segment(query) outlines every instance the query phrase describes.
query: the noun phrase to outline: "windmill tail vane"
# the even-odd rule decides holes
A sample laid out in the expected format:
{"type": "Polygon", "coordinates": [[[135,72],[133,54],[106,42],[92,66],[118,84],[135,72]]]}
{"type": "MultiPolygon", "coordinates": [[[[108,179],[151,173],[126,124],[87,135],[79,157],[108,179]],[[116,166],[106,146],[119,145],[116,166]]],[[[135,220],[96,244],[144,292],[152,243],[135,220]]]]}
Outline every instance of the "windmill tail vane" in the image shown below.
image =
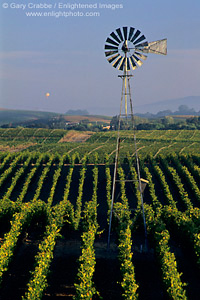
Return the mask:
{"type": "Polygon", "coordinates": [[[156,54],[167,55],[167,39],[164,39],[160,40],[148,43],[148,46],[144,47],[142,50],[142,52],[147,53],[152,53],[156,54]]]}

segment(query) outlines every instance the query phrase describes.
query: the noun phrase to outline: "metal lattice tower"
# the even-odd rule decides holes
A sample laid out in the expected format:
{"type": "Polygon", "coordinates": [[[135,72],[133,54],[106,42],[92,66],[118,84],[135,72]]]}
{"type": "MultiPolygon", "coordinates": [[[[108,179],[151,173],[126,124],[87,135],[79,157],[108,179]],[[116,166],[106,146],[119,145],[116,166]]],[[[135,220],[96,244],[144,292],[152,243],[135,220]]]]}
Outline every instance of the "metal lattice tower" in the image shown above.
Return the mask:
{"type": "Polygon", "coordinates": [[[111,210],[110,215],[108,239],[108,249],[110,245],[110,239],[113,210],[113,206],[115,198],[116,188],[116,183],[120,180],[117,180],[117,170],[120,151],[120,129],[122,120],[124,119],[131,124],[131,128],[133,131],[134,148],[136,160],[136,166],[138,181],[138,187],[140,192],[141,204],[143,216],[145,239],[145,247],[147,243],[147,233],[145,216],[143,202],[143,183],[140,174],[140,167],[137,149],[136,138],[136,131],[132,99],[131,95],[130,80],[133,76],[130,72],[143,64],[143,60],[148,59],[145,54],[152,53],[166,55],[167,53],[167,39],[164,39],[148,43],[144,35],[142,35],[140,31],[132,27],[122,27],[124,28],[119,28],[110,34],[106,41],[105,50],[105,55],[109,63],[112,63],[112,66],[123,72],[123,75],[118,75],[122,80],[122,89],[120,107],[120,112],[118,118],[118,133],[117,137],[115,161],[114,170],[112,192],[111,210]]]}

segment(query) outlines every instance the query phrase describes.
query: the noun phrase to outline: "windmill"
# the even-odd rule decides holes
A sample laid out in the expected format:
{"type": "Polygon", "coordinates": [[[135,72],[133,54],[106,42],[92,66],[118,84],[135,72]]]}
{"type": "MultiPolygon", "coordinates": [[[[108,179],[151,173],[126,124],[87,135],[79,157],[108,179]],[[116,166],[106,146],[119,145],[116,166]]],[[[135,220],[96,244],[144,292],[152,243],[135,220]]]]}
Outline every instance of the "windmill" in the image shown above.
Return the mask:
{"type": "Polygon", "coordinates": [[[111,210],[110,215],[108,239],[108,249],[110,244],[110,239],[114,200],[115,196],[115,191],[117,179],[117,170],[120,147],[120,127],[123,116],[127,120],[130,118],[133,131],[134,144],[135,148],[136,164],[139,192],[140,190],[141,204],[143,215],[145,238],[145,246],[147,242],[147,234],[146,225],[143,202],[143,192],[146,182],[140,176],[140,168],[137,150],[135,125],[132,100],[131,96],[130,79],[133,75],[131,75],[131,70],[134,70],[143,64],[143,61],[147,59],[147,55],[145,54],[151,53],[165,55],[167,54],[167,39],[150,42],[147,41],[145,36],[138,30],[132,27],[122,27],[124,28],[119,28],[112,32],[106,40],[105,49],[105,55],[109,63],[111,63],[113,67],[123,72],[123,75],[118,75],[122,80],[122,88],[120,108],[120,113],[118,119],[118,133],[116,147],[115,165],[114,169],[112,193],[111,210]],[[124,101],[124,115],[122,112],[122,107],[124,101]],[[128,113],[128,101],[130,106],[128,113]]]}

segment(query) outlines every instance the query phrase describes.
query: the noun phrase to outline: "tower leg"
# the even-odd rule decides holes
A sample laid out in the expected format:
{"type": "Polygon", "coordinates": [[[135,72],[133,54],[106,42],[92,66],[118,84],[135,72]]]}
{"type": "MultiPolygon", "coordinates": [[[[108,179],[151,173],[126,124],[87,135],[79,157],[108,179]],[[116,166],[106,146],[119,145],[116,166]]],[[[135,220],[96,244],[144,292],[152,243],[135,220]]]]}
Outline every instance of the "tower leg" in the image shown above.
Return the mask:
{"type": "Polygon", "coordinates": [[[116,152],[114,170],[113,178],[112,193],[111,207],[109,223],[108,242],[107,247],[108,251],[110,247],[110,240],[112,223],[113,209],[116,189],[117,171],[119,159],[120,147],[120,131],[121,127],[122,109],[123,98],[125,98],[125,116],[128,123],[128,119],[127,102],[129,96],[130,107],[131,125],[133,132],[134,143],[135,149],[136,162],[136,166],[140,195],[141,205],[143,217],[144,228],[145,242],[145,249],[147,249],[147,231],[145,215],[142,190],[140,172],[140,167],[136,141],[136,128],[134,116],[133,111],[133,106],[131,96],[130,82],[130,78],[133,75],[129,75],[127,70],[127,66],[126,64],[124,71],[124,75],[120,76],[118,76],[122,78],[122,90],[120,108],[120,112],[118,122],[118,134],[117,139],[116,152]]]}
{"type": "Polygon", "coordinates": [[[117,175],[117,171],[119,155],[120,147],[120,131],[121,123],[122,105],[124,92],[125,82],[124,77],[123,79],[122,86],[122,90],[120,108],[120,112],[118,122],[118,132],[116,149],[115,162],[114,169],[113,182],[112,191],[111,208],[109,222],[109,228],[108,237],[107,248],[109,251],[110,245],[110,240],[112,223],[113,209],[115,194],[116,183],[117,175]]]}
{"type": "Polygon", "coordinates": [[[136,135],[136,126],[133,111],[133,107],[131,95],[130,82],[130,78],[128,78],[128,83],[129,95],[131,114],[131,119],[133,131],[134,140],[135,150],[136,161],[138,182],[139,186],[140,195],[142,212],[143,216],[144,229],[145,241],[145,249],[147,249],[148,248],[147,233],[146,219],[145,217],[144,206],[142,188],[141,183],[140,168],[139,159],[137,150],[136,135]]]}

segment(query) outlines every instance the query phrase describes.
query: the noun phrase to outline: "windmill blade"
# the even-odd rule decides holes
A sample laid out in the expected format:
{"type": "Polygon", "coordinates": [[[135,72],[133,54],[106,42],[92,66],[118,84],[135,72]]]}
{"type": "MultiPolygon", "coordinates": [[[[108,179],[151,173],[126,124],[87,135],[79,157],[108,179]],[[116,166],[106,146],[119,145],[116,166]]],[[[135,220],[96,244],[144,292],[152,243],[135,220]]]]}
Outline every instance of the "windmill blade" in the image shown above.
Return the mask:
{"type": "Polygon", "coordinates": [[[122,61],[121,61],[119,66],[118,69],[122,71],[123,71],[124,66],[125,62],[125,58],[123,57],[122,61]]]}
{"type": "Polygon", "coordinates": [[[142,59],[145,60],[147,59],[147,56],[140,53],[139,52],[135,52],[136,55],[142,59]]]}
{"type": "Polygon", "coordinates": [[[147,38],[143,35],[141,37],[136,40],[133,44],[135,45],[141,42],[147,38]]]}
{"type": "Polygon", "coordinates": [[[129,58],[126,58],[126,61],[127,71],[130,71],[131,70],[130,65],[129,58]]]}
{"type": "Polygon", "coordinates": [[[133,35],[135,28],[131,27],[130,28],[128,39],[130,41],[133,35]]]}
{"type": "Polygon", "coordinates": [[[138,66],[141,66],[143,63],[137,56],[133,54],[131,57],[135,60],[138,66]]]}
{"type": "Polygon", "coordinates": [[[123,27],[123,30],[125,42],[127,39],[127,30],[128,28],[127,27],[123,27]]]}
{"type": "Polygon", "coordinates": [[[118,54],[116,54],[113,56],[107,59],[109,63],[113,62],[114,60],[120,56],[120,54],[116,53],[118,54]]]}
{"type": "Polygon", "coordinates": [[[121,29],[119,28],[116,30],[119,36],[119,38],[122,40],[120,42],[124,40],[122,34],[121,29]]]}
{"type": "Polygon", "coordinates": [[[141,32],[140,32],[138,29],[132,38],[131,41],[132,42],[139,36],[141,32]]]}
{"type": "Polygon", "coordinates": [[[105,45],[105,49],[110,50],[118,50],[118,47],[110,45],[105,45]]]}
{"type": "Polygon", "coordinates": [[[142,53],[149,53],[148,49],[145,47],[146,48],[142,47],[144,48],[137,48],[137,52],[138,51],[142,53]]]}
{"type": "Polygon", "coordinates": [[[150,42],[148,45],[148,53],[152,53],[164,55],[167,55],[167,39],[161,39],[163,40],[153,41],[155,42],[150,42]]]}
{"type": "Polygon", "coordinates": [[[148,43],[145,36],[140,31],[132,27],[123,26],[125,27],[115,29],[117,30],[111,32],[110,36],[106,40],[106,44],[104,48],[105,50],[105,55],[109,63],[112,63],[112,66],[122,71],[126,72],[132,69],[134,70],[138,67],[142,65],[147,58],[145,54],[152,53],[158,54],[167,55],[167,39],[164,39],[148,43]]]}
{"type": "Polygon", "coordinates": [[[109,35],[119,43],[121,43],[121,42],[117,35],[113,32],[109,35]]]}
{"type": "Polygon", "coordinates": [[[133,58],[131,57],[129,57],[130,62],[133,70],[134,70],[138,67],[137,66],[133,58]]]}
{"type": "Polygon", "coordinates": [[[119,56],[117,60],[114,62],[112,66],[116,68],[121,61],[122,61],[123,57],[121,56],[119,56]]]}
{"type": "Polygon", "coordinates": [[[143,48],[148,46],[149,45],[147,41],[145,42],[144,42],[135,46],[135,49],[138,50],[138,49],[142,50],[143,48]]]}
{"type": "Polygon", "coordinates": [[[129,58],[127,56],[127,70],[130,71],[131,70],[130,61],[129,63],[129,58]]]}
{"type": "Polygon", "coordinates": [[[116,53],[118,53],[118,50],[114,50],[116,51],[111,51],[105,52],[105,56],[108,57],[106,56],[110,56],[116,53]]]}
{"type": "Polygon", "coordinates": [[[144,43],[139,44],[135,46],[135,50],[143,53],[149,53],[148,48],[148,42],[144,42],[144,43]]]}
{"type": "Polygon", "coordinates": [[[118,46],[120,44],[116,42],[109,38],[107,38],[106,42],[111,44],[114,45],[118,46]]]}

